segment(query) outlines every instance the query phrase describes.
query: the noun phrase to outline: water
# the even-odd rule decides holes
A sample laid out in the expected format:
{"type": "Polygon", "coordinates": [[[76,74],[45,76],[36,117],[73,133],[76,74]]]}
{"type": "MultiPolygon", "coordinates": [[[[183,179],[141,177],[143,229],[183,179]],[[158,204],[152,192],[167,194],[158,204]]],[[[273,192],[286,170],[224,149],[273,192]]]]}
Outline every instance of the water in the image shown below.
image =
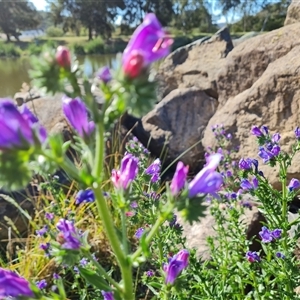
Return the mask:
{"type": "MultiPolygon", "coordinates": [[[[28,73],[29,68],[30,70],[30,64],[28,58],[20,58],[18,59],[6,59],[0,60],[0,97],[13,97],[16,92],[19,92],[23,82],[29,83],[30,79],[28,73]]],[[[83,68],[84,72],[88,77],[92,77],[99,68],[106,65],[113,69],[116,69],[118,65],[118,61],[115,54],[110,55],[100,55],[86,56],[78,57],[79,64],[83,64],[83,68]]]]}

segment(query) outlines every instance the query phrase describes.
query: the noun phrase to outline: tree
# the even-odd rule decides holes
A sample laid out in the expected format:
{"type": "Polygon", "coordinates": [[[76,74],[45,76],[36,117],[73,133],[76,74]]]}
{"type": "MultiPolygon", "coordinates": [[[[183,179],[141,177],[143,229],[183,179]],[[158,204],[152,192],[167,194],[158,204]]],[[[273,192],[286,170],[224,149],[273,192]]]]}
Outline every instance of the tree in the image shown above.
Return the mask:
{"type": "Polygon", "coordinates": [[[7,37],[7,41],[10,41],[10,37],[13,36],[19,41],[19,35],[21,34],[20,30],[32,29],[36,28],[40,22],[38,13],[32,3],[25,1],[4,0],[0,0],[0,29],[5,33],[7,37]]]}

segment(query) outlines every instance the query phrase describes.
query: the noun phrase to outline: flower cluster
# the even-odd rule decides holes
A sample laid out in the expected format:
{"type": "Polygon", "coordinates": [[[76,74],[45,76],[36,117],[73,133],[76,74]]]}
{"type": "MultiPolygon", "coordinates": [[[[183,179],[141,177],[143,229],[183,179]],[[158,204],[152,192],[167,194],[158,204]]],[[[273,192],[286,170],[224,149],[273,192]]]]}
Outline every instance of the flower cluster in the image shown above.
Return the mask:
{"type": "Polygon", "coordinates": [[[261,238],[263,243],[268,243],[272,242],[272,241],[280,238],[282,233],[282,230],[280,229],[276,229],[272,231],[271,231],[266,227],[264,226],[260,232],[259,233],[259,234],[261,238]]]}
{"type": "Polygon", "coordinates": [[[63,219],[62,219],[57,223],[56,227],[60,232],[57,237],[57,240],[63,249],[71,249],[76,250],[80,249],[81,245],[80,237],[73,223],[70,221],[63,219]]]}

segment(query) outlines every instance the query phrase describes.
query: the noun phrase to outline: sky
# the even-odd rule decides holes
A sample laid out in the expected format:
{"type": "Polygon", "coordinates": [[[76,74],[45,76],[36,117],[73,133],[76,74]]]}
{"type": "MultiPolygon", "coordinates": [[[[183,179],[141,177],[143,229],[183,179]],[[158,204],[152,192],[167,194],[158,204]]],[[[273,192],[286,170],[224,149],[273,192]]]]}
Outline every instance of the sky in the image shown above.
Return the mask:
{"type": "Polygon", "coordinates": [[[45,10],[47,4],[45,0],[31,0],[31,1],[35,6],[37,9],[38,10],[45,10]]]}

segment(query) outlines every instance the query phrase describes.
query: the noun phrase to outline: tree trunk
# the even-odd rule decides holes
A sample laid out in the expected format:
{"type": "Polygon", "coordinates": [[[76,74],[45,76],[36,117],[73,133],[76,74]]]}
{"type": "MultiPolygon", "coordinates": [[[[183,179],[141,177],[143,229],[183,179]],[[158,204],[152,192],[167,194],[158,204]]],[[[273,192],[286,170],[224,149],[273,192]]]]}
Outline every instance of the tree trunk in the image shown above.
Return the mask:
{"type": "Polygon", "coordinates": [[[7,39],[7,43],[8,42],[12,41],[10,39],[10,34],[6,34],[7,39]]]}
{"type": "Polygon", "coordinates": [[[88,31],[89,40],[92,40],[93,38],[92,32],[92,28],[93,27],[89,26],[88,31]]]}

